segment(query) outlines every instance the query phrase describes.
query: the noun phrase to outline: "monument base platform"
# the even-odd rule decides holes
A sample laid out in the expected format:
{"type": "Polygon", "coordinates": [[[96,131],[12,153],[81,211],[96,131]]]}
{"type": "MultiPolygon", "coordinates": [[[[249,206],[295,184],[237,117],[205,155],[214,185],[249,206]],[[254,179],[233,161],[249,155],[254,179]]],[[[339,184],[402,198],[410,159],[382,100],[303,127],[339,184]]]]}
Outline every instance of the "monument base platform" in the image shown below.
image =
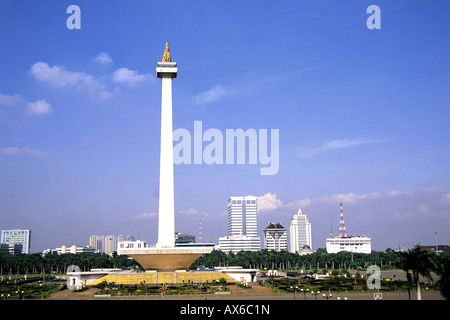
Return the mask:
{"type": "Polygon", "coordinates": [[[105,281],[108,283],[113,283],[116,285],[138,285],[171,284],[203,283],[219,281],[222,277],[229,283],[238,283],[240,281],[225,273],[216,271],[193,271],[183,272],[175,271],[173,272],[152,272],[130,273],[121,273],[109,274],[99,278],[89,284],[90,286],[94,286],[105,281]]]}
{"type": "Polygon", "coordinates": [[[144,270],[149,271],[168,272],[178,270],[187,270],[192,263],[204,254],[208,254],[214,249],[210,247],[174,247],[170,248],[146,247],[144,248],[134,249],[120,249],[117,254],[126,255],[132,258],[141,265],[144,270]]]}

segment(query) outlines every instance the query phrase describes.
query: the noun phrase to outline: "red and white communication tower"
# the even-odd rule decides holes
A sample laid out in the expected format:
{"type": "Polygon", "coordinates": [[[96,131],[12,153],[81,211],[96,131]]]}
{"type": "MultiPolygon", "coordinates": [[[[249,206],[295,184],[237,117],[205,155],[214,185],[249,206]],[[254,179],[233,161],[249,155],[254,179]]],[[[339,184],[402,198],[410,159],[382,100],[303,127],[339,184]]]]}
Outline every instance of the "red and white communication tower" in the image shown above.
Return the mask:
{"type": "Polygon", "coordinates": [[[344,221],[343,212],[343,204],[344,203],[340,202],[340,217],[339,232],[339,236],[342,237],[347,237],[347,233],[344,221]]]}

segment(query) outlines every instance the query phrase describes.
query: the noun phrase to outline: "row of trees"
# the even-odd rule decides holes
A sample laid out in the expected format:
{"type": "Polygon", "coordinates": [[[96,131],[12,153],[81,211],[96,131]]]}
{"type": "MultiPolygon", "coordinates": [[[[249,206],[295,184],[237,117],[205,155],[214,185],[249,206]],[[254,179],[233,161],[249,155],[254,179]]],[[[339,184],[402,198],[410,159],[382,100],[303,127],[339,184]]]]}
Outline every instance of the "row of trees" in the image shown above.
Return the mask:
{"type": "Polygon", "coordinates": [[[103,253],[96,253],[92,255],[87,253],[73,254],[54,255],[48,254],[43,256],[40,254],[24,254],[18,255],[0,254],[0,275],[25,274],[50,274],[54,273],[59,274],[65,273],[67,269],[70,265],[76,265],[83,271],[87,271],[94,268],[119,268],[124,269],[138,266],[136,262],[126,256],[120,256],[115,253],[110,256],[103,253]]]}
{"type": "Polygon", "coordinates": [[[226,253],[222,251],[215,250],[211,253],[200,258],[191,266],[191,269],[202,267],[241,266],[245,268],[272,269],[355,269],[358,267],[366,267],[370,265],[393,267],[401,260],[400,253],[388,248],[385,252],[379,251],[368,254],[345,252],[341,252],[334,254],[328,254],[324,248],[319,248],[314,253],[306,255],[300,255],[286,251],[276,252],[277,251],[262,250],[257,252],[243,251],[236,253],[226,253]]]}
{"type": "MultiPolygon", "coordinates": [[[[325,249],[319,248],[316,252],[303,256],[286,251],[279,252],[266,250],[262,250],[257,252],[243,251],[236,253],[228,253],[218,250],[213,250],[210,254],[202,256],[191,265],[191,269],[202,267],[208,268],[230,266],[241,266],[245,268],[272,269],[353,269],[375,265],[389,267],[397,267],[404,258],[404,253],[388,249],[384,252],[380,251],[367,254],[344,252],[333,254],[327,253],[325,249]]],[[[79,254],[47,255],[43,256],[39,254],[17,255],[0,254],[0,274],[39,274],[64,273],[69,265],[78,265],[83,272],[95,268],[123,268],[138,267],[137,263],[126,256],[120,256],[115,253],[110,256],[103,253],[88,254],[83,253],[79,254]]],[[[439,256],[448,259],[449,254],[444,253],[439,256]]]]}
{"type": "MultiPolygon", "coordinates": [[[[343,269],[361,267],[371,265],[392,266],[401,259],[399,253],[389,249],[384,252],[375,252],[371,254],[365,254],[342,252],[335,254],[328,254],[325,249],[321,248],[312,254],[303,256],[285,251],[280,252],[264,250],[257,252],[242,251],[236,254],[215,250],[210,254],[203,256],[193,263],[191,270],[202,266],[210,268],[232,265],[246,268],[293,269],[343,269]]],[[[121,268],[138,267],[136,262],[124,256],[120,256],[115,253],[111,256],[101,253],[93,254],[83,253],[79,254],[47,255],[43,256],[39,254],[16,255],[0,254],[0,274],[37,274],[64,273],[69,265],[78,265],[84,271],[94,268],[121,268]]]]}

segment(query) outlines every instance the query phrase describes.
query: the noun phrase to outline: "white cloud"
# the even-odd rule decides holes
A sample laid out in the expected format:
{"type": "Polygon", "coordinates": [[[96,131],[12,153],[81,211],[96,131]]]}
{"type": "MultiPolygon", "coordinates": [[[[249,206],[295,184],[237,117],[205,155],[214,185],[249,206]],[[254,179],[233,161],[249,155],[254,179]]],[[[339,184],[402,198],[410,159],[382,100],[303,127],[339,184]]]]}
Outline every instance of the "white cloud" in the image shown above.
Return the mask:
{"type": "Polygon", "coordinates": [[[281,200],[277,198],[276,194],[273,194],[269,192],[269,193],[264,194],[263,196],[259,196],[257,199],[257,205],[258,211],[265,211],[263,210],[271,211],[283,206],[283,204],[281,200]]]}
{"type": "Polygon", "coordinates": [[[326,149],[336,149],[345,148],[362,145],[370,143],[373,143],[373,141],[365,139],[336,139],[338,140],[333,140],[326,143],[322,146],[326,149]]]}
{"type": "Polygon", "coordinates": [[[344,194],[344,193],[330,195],[326,195],[319,198],[317,201],[322,202],[330,202],[334,203],[341,202],[341,201],[347,203],[354,203],[361,200],[371,200],[379,198],[382,194],[375,192],[372,193],[359,195],[352,193],[348,193],[344,194]]]}
{"type": "Polygon", "coordinates": [[[420,203],[417,207],[416,209],[417,213],[422,214],[424,214],[430,211],[430,209],[429,205],[428,205],[424,203],[420,203]]]}
{"type": "Polygon", "coordinates": [[[226,94],[226,90],[220,85],[216,85],[216,86],[209,90],[205,92],[198,94],[195,98],[195,103],[200,104],[204,104],[211,103],[216,101],[221,97],[226,94]]]}
{"type": "Polygon", "coordinates": [[[373,140],[361,138],[355,139],[338,139],[327,142],[321,145],[320,147],[307,149],[303,149],[298,153],[300,157],[308,157],[312,156],[333,150],[346,148],[357,147],[369,144],[379,143],[386,142],[379,140],[373,140]]]}
{"type": "MultiPolygon", "coordinates": [[[[155,77],[150,74],[141,74],[136,71],[131,70],[127,68],[120,68],[116,70],[108,77],[104,77],[96,78],[89,74],[82,72],[68,70],[61,66],[56,65],[52,66],[40,61],[32,65],[29,72],[36,80],[50,84],[53,88],[73,87],[78,89],[87,90],[98,94],[101,99],[108,99],[113,97],[113,95],[108,89],[102,80],[107,78],[111,79],[116,83],[123,84],[131,86],[135,86],[146,81],[154,81],[155,77]]],[[[107,53],[100,53],[93,59],[97,62],[103,64],[112,63],[112,60],[107,53]]],[[[12,100],[12,98],[8,96],[0,96],[0,104],[3,100],[5,103],[12,100]]]]}
{"type": "Polygon", "coordinates": [[[295,200],[286,204],[281,201],[277,196],[277,195],[270,192],[258,197],[258,210],[269,211],[273,211],[277,209],[282,208],[290,211],[295,212],[300,208],[310,207],[314,205],[323,204],[338,204],[339,202],[350,203],[352,204],[366,200],[373,200],[381,197],[382,195],[377,192],[359,195],[352,193],[343,193],[328,195],[323,196],[311,199],[307,198],[295,200]]]}
{"type": "Polygon", "coordinates": [[[43,62],[38,62],[33,64],[30,70],[30,74],[34,76],[37,80],[50,83],[54,87],[62,87],[73,86],[77,87],[86,88],[97,89],[103,86],[92,76],[88,74],[81,72],[75,72],[66,70],[65,68],[57,65],[51,67],[47,63],[43,62]]]}
{"type": "Polygon", "coordinates": [[[286,208],[293,211],[294,212],[300,208],[303,208],[310,207],[312,203],[312,200],[307,198],[305,199],[295,200],[283,206],[286,208]]]}
{"type": "Polygon", "coordinates": [[[50,104],[45,99],[39,100],[35,102],[26,102],[22,96],[17,94],[12,95],[0,94],[0,105],[10,106],[13,105],[17,105],[21,107],[26,107],[26,113],[30,115],[38,115],[48,113],[53,110],[50,104]]]}
{"type": "Polygon", "coordinates": [[[402,192],[397,190],[392,190],[386,193],[387,196],[392,197],[398,196],[402,194],[402,192]]]}
{"type": "Polygon", "coordinates": [[[158,217],[158,213],[156,212],[151,212],[147,213],[144,213],[136,215],[135,218],[140,219],[151,219],[156,218],[158,217]]]}
{"type": "Polygon", "coordinates": [[[190,217],[201,217],[205,218],[209,217],[209,214],[205,212],[196,210],[197,209],[190,208],[187,210],[183,210],[176,212],[179,214],[181,214],[190,217]]]}
{"type": "Polygon", "coordinates": [[[392,217],[396,220],[402,221],[409,220],[415,217],[415,216],[408,212],[404,212],[402,213],[394,213],[392,217]]]}
{"type": "Polygon", "coordinates": [[[109,54],[104,52],[100,52],[94,59],[94,61],[100,64],[104,65],[111,64],[113,61],[109,54]]]}
{"type": "Polygon", "coordinates": [[[7,148],[0,149],[0,152],[5,155],[14,156],[41,156],[45,154],[43,151],[32,149],[28,147],[5,147],[7,148]]]}
{"type": "Polygon", "coordinates": [[[450,204],[450,193],[445,193],[447,194],[442,195],[442,197],[441,201],[444,202],[449,202],[450,204]]]}
{"type": "Polygon", "coordinates": [[[297,212],[297,209],[307,207],[311,205],[312,201],[311,199],[305,199],[295,200],[291,202],[285,204],[278,198],[276,194],[268,192],[262,196],[258,196],[257,203],[258,211],[270,212],[279,209],[284,209],[288,211],[297,212]]]}
{"type": "Polygon", "coordinates": [[[110,92],[106,91],[101,91],[100,94],[100,98],[103,99],[108,99],[113,97],[113,96],[110,92]]]}
{"type": "Polygon", "coordinates": [[[0,93],[0,105],[3,105],[8,106],[17,104],[21,102],[22,101],[22,97],[19,95],[18,94],[10,95],[0,93]]]}
{"type": "Polygon", "coordinates": [[[53,110],[50,104],[45,100],[39,100],[35,102],[31,102],[27,104],[27,113],[30,114],[35,115],[39,115],[47,113],[54,111],[53,110]]]}
{"type": "Polygon", "coordinates": [[[125,84],[132,86],[134,86],[140,83],[145,81],[154,80],[153,76],[149,74],[139,74],[138,72],[131,70],[127,68],[118,68],[112,75],[113,81],[114,81],[118,83],[125,84]]]}

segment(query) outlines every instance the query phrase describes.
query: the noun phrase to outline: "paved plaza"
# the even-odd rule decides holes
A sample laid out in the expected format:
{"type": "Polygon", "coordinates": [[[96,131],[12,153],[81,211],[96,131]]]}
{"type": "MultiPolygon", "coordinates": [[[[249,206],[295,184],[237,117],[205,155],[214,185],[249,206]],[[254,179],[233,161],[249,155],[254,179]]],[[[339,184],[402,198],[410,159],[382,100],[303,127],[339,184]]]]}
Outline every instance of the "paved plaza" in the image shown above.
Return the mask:
{"type": "MultiPolygon", "coordinates": [[[[311,294],[296,293],[294,298],[294,294],[279,294],[275,293],[270,289],[253,282],[250,289],[244,289],[235,285],[229,286],[231,293],[226,295],[201,294],[195,295],[168,295],[164,296],[152,295],[128,296],[96,297],[95,294],[97,290],[95,287],[82,292],[74,292],[71,290],[64,290],[53,294],[45,300],[126,300],[216,300],[293,300],[300,301],[326,300],[322,295],[316,297],[311,294]]],[[[374,293],[347,293],[343,292],[335,293],[332,292],[332,300],[345,300],[374,300],[374,293]]],[[[408,292],[400,292],[394,293],[391,292],[382,294],[382,300],[409,300],[408,292]]],[[[422,290],[422,300],[445,300],[438,291],[426,290],[422,290]]],[[[411,292],[411,300],[417,300],[415,292],[411,292]]]]}

